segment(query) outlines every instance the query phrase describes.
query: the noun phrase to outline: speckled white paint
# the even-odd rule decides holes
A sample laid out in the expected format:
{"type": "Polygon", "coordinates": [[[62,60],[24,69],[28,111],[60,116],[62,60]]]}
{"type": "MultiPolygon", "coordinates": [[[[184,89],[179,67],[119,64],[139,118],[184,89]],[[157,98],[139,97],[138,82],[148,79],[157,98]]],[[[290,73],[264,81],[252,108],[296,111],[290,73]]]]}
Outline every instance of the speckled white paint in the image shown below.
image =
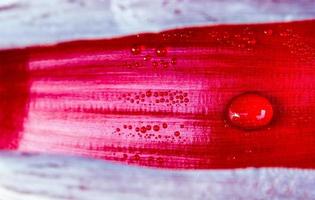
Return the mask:
{"type": "Polygon", "coordinates": [[[307,200],[315,199],[315,171],[310,170],[294,169],[268,168],[256,169],[252,168],[232,170],[185,170],[177,171],[153,169],[122,165],[103,161],[81,158],[34,154],[0,153],[0,200],[64,200],[68,199],[81,200],[154,200],[162,199],[165,200],[199,200],[254,199],[302,199],[307,200]]]}
{"type": "Polygon", "coordinates": [[[249,23],[283,21],[315,18],[315,0],[288,0],[284,1],[266,0],[261,1],[257,0],[144,0],[51,0],[47,1],[35,0],[0,0],[0,49],[3,48],[61,42],[75,39],[112,37],[141,32],[154,32],[177,27],[211,24],[232,23],[249,23]]]}

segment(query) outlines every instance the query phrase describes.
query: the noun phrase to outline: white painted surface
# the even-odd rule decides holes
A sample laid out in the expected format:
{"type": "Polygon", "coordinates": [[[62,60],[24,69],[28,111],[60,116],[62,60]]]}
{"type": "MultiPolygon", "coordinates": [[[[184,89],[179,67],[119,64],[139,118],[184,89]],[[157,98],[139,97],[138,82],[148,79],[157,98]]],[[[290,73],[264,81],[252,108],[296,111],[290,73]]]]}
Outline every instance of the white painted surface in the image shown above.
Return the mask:
{"type": "Polygon", "coordinates": [[[108,162],[82,158],[57,156],[8,153],[0,153],[0,200],[64,200],[68,199],[81,200],[156,200],[160,199],[167,200],[199,200],[254,199],[302,199],[307,200],[315,199],[315,172],[310,170],[285,169],[275,168],[256,169],[252,168],[233,170],[201,170],[175,171],[144,168],[115,164],[108,162]]]}
{"type": "Polygon", "coordinates": [[[43,0],[0,0],[0,48],[6,48],[47,43],[53,43],[75,39],[112,37],[141,32],[154,32],[176,27],[211,24],[232,23],[250,23],[263,22],[286,21],[302,19],[310,19],[315,17],[315,0],[302,0],[298,1],[292,0],[281,1],[269,0],[196,0],[51,0],[47,1],[43,0]]]}

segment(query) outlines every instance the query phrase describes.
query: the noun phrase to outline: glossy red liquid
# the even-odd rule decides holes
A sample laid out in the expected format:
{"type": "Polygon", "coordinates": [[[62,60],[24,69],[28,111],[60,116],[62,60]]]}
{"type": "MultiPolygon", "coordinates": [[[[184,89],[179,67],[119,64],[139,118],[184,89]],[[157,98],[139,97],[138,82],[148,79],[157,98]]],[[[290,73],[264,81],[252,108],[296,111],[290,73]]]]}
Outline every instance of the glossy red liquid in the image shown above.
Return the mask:
{"type": "Polygon", "coordinates": [[[231,103],[228,106],[227,117],[230,123],[235,126],[244,129],[249,130],[258,129],[269,125],[273,117],[273,107],[269,100],[265,97],[258,93],[249,92],[249,93],[242,94],[232,99],[231,103]]]}
{"type": "Polygon", "coordinates": [[[315,78],[315,21],[305,21],[293,23],[253,25],[234,25],[179,29],[156,34],[142,34],[121,38],[106,40],[76,41],[50,46],[31,47],[23,49],[4,50],[0,52],[0,145],[2,149],[82,155],[140,165],[173,168],[230,168],[256,166],[315,167],[315,78]],[[274,107],[273,120],[260,129],[248,130],[232,126],[226,119],[226,110],[232,98],[249,91],[255,91],[264,95],[274,107]]]}

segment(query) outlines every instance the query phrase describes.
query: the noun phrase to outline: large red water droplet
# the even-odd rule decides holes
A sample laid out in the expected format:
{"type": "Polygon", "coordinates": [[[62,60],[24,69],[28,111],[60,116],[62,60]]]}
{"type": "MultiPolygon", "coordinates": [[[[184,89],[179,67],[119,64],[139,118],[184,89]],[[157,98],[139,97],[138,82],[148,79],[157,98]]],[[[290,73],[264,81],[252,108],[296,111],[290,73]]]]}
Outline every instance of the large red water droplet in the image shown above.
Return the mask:
{"type": "Polygon", "coordinates": [[[230,123],[235,126],[246,129],[255,129],[263,127],[267,125],[271,122],[274,113],[272,105],[267,98],[256,93],[247,93],[240,95],[233,99],[229,105],[227,115],[230,123]]]}

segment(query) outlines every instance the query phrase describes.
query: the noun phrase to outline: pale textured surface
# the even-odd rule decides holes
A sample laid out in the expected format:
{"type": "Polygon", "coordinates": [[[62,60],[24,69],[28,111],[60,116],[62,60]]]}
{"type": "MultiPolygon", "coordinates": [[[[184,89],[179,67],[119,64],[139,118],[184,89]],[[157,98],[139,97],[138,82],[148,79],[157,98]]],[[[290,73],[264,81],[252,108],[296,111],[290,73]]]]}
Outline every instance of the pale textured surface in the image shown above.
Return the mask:
{"type": "Polygon", "coordinates": [[[237,1],[231,0],[147,0],[54,0],[47,1],[32,0],[0,0],[0,48],[6,48],[46,43],[53,43],[63,41],[83,38],[110,37],[140,32],[155,31],[177,27],[207,24],[234,23],[249,23],[262,22],[285,21],[314,18],[315,14],[315,0],[310,0],[296,1],[292,0],[286,1],[277,1],[267,0],[261,1],[241,0],[237,1]]]}
{"type": "Polygon", "coordinates": [[[110,200],[118,199],[121,200],[142,200],[155,199],[174,200],[178,199],[182,200],[205,199],[281,199],[315,199],[315,193],[314,189],[315,181],[315,172],[310,170],[284,169],[274,168],[256,169],[250,168],[246,169],[234,170],[203,171],[199,170],[193,171],[171,171],[143,168],[113,164],[112,163],[89,159],[69,157],[60,157],[43,155],[0,153],[0,199],[3,200],[60,200],[64,199],[87,200],[105,199],[110,200]]]}

